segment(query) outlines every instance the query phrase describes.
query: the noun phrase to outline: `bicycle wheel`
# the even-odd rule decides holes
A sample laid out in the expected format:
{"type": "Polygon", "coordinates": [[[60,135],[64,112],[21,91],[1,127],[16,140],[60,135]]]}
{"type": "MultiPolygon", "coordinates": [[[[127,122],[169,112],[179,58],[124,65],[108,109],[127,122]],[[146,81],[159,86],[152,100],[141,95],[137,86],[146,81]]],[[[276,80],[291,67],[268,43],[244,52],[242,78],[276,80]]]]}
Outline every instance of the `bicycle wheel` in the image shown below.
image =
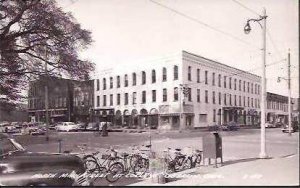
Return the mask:
{"type": "Polygon", "coordinates": [[[133,170],[134,174],[139,175],[144,175],[147,171],[149,168],[149,159],[143,158],[141,158],[137,160],[134,165],[133,170]]]}
{"type": "Polygon", "coordinates": [[[191,158],[187,157],[186,157],[182,165],[182,170],[189,169],[191,169],[193,167],[192,160],[191,158]]]}
{"type": "Polygon", "coordinates": [[[99,164],[94,160],[85,160],[84,163],[86,169],[88,173],[96,173],[101,171],[99,164]]]}
{"type": "Polygon", "coordinates": [[[115,182],[123,176],[124,169],[124,165],[122,163],[118,162],[111,164],[109,168],[108,167],[108,172],[106,176],[106,180],[112,183],[115,182]]]}
{"type": "Polygon", "coordinates": [[[129,163],[131,167],[134,167],[135,163],[141,158],[141,156],[137,154],[132,155],[129,159],[129,163]]]}
{"type": "Polygon", "coordinates": [[[199,165],[200,165],[200,164],[202,160],[202,156],[203,155],[199,154],[197,155],[196,156],[195,163],[199,165]]]}
{"type": "Polygon", "coordinates": [[[184,156],[177,156],[174,160],[174,172],[177,172],[181,169],[184,162],[185,158],[184,156]]]}

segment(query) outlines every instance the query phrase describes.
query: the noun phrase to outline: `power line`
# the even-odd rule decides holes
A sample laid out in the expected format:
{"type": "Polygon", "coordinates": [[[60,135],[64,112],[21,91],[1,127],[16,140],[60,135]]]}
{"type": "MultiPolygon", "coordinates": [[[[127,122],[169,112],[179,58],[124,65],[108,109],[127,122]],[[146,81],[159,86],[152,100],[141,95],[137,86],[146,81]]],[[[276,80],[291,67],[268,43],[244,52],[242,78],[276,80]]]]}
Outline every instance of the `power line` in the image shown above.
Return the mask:
{"type": "Polygon", "coordinates": [[[186,18],[195,22],[206,27],[210,28],[210,29],[223,34],[229,37],[245,44],[250,45],[260,50],[258,47],[250,43],[235,36],[227,32],[221,30],[215,27],[211,26],[210,25],[199,20],[176,10],[165,5],[157,2],[153,0],[148,0],[151,2],[158,5],[171,11],[186,18]]]}
{"type": "Polygon", "coordinates": [[[261,17],[262,16],[255,11],[249,8],[238,1],[236,0],[231,0],[236,3],[242,7],[255,14],[261,17]]]}
{"type": "MultiPolygon", "coordinates": [[[[278,53],[281,59],[282,57],[282,55],[275,44],[275,43],[268,29],[267,30],[267,35],[268,35],[272,45],[273,45],[273,47],[276,51],[276,53],[278,53]]],[[[255,11],[244,5],[240,2],[236,0],[231,0],[236,3],[242,7],[255,14],[259,16],[260,17],[262,16],[255,11]]]]}
{"type": "Polygon", "coordinates": [[[282,55],[278,49],[270,33],[268,29],[266,29],[267,33],[267,35],[268,35],[270,40],[273,47],[276,51],[276,52],[280,57],[281,59],[282,57],[282,55]]]}

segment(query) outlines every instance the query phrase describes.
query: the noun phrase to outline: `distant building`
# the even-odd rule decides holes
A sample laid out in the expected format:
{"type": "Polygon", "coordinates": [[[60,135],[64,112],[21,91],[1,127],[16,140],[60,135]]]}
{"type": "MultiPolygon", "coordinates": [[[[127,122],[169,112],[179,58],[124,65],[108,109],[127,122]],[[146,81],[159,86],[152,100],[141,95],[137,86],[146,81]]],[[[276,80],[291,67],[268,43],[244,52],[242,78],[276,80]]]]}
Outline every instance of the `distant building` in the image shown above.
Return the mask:
{"type": "MultiPolygon", "coordinates": [[[[267,92],[267,104],[266,115],[267,119],[266,120],[272,123],[279,122],[288,123],[288,97],[286,96],[281,95],[273,93],[267,92]]],[[[291,98],[291,111],[292,121],[298,121],[299,123],[299,98],[291,98]]]]}
{"type": "MultiPolygon", "coordinates": [[[[38,80],[30,82],[29,86],[28,95],[28,114],[30,121],[42,122],[46,122],[45,97],[45,85],[49,86],[48,87],[48,106],[49,120],[50,122],[73,121],[80,121],[82,117],[88,113],[88,109],[82,108],[81,104],[79,109],[79,103],[84,104],[79,97],[81,92],[78,92],[81,85],[84,86],[82,90],[85,95],[86,90],[85,83],[80,82],[75,80],[65,79],[54,77],[49,77],[41,76],[38,80]],[[75,103],[74,96],[76,100],[75,103]]],[[[93,103],[92,101],[89,101],[89,105],[93,103]]]]}
{"type": "Polygon", "coordinates": [[[278,122],[288,122],[288,97],[268,92],[267,93],[267,100],[266,119],[267,117],[266,121],[273,123],[278,122]]]}
{"type": "Polygon", "coordinates": [[[231,67],[203,57],[184,51],[179,54],[171,57],[166,57],[145,63],[137,63],[102,71],[99,76],[95,79],[94,85],[95,95],[94,114],[98,113],[99,119],[103,117],[101,113],[106,117],[114,115],[114,120],[117,125],[126,125],[135,127],[148,125],[165,129],[192,128],[205,127],[210,125],[226,123],[232,121],[242,124],[248,125],[258,123],[259,119],[260,97],[260,77],[256,75],[231,67]]]}
{"type": "Polygon", "coordinates": [[[292,114],[293,121],[298,121],[296,122],[300,123],[300,102],[299,98],[292,98],[292,112],[293,116],[292,114]]]}

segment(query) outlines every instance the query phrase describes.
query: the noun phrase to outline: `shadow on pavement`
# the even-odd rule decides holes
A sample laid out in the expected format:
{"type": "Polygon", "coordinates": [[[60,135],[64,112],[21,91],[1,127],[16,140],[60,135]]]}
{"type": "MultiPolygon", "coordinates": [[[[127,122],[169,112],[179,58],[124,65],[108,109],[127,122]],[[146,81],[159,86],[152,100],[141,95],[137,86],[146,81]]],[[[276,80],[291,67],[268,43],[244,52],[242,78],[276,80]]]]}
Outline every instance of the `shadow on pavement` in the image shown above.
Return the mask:
{"type": "Polygon", "coordinates": [[[240,159],[234,160],[224,161],[222,165],[223,166],[232,165],[233,164],[245,162],[249,162],[257,160],[260,160],[260,158],[246,158],[244,159],[240,159]]]}

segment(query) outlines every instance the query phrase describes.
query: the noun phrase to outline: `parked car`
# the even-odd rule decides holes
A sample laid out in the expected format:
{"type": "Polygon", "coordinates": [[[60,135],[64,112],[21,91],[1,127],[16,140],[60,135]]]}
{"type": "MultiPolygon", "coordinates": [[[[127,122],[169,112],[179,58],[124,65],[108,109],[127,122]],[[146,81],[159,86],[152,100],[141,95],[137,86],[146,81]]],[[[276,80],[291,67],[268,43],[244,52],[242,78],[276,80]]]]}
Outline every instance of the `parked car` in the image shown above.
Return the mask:
{"type": "Polygon", "coordinates": [[[100,122],[99,126],[99,130],[102,131],[102,129],[103,125],[107,123],[107,131],[111,131],[112,129],[112,123],[110,122],[100,122]]]}
{"type": "MultiPolygon", "coordinates": [[[[294,132],[295,132],[299,131],[299,127],[298,123],[296,123],[292,122],[291,129],[292,134],[294,132]]],[[[290,125],[287,124],[283,125],[283,126],[281,130],[283,131],[281,132],[288,133],[289,131],[289,126],[290,125]]]]}
{"type": "Polygon", "coordinates": [[[99,130],[99,124],[95,122],[92,122],[88,123],[88,124],[86,128],[86,131],[95,131],[99,130]]]}
{"type": "Polygon", "coordinates": [[[67,131],[65,132],[74,131],[78,131],[79,128],[78,125],[74,124],[76,123],[70,122],[62,122],[62,123],[57,125],[56,128],[57,131],[67,131]]]}
{"type": "Polygon", "coordinates": [[[46,133],[46,125],[42,124],[40,125],[39,125],[35,127],[34,127],[30,130],[30,134],[33,135],[45,135],[46,133]]]}
{"type": "Polygon", "coordinates": [[[15,133],[20,133],[21,132],[20,129],[18,129],[13,125],[10,124],[10,125],[5,126],[4,131],[6,133],[14,134],[15,133]]]}
{"type": "Polygon", "coordinates": [[[214,126],[209,126],[209,131],[217,131],[221,130],[221,127],[218,125],[212,125],[214,126]]]}
{"type": "Polygon", "coordinates": [[[266,128],[276,128],[276,124],[268,122],[266,122],[265,125],[266,128]]]}
{"type": "Polygon", "coordinates": [[[275,125],[277,127],[281,127],[281,128],[285,126],[283,125],[287,125],[285,123],[281,122],[276,122],[275,125]]]}
{"type": "Polygon", "coordinates": [[[86,171],[84,163],[79,157],[74,155],[68,154],[57,154],[30,152],[23,147],[12,138],[11,138],[6,134],[0,132],[0,186],[78,186],[80,185],[87,186],[91,185],[91,182],[86,175],[86,171]],[[64,177],[63,174],[67,174],[64,177]]]}
{"type": "Polygon", "coordinates": [[[5,132],[6,130],[6,126],[9,126],[11,124],[7,121],[2,121],[4,122],[0,122],[0,132],[5,132]]]}
{"type": "Polygon", "coordinates": [[[18,129],[22,128],[22,123],[20,122],[12,122],[11,125],[12,125],[16,128],[18,129]]]}
{"type": "Polygon", "coordinates": [[[78,130],[81,131],[85,131],[87,126],[87,123],[82,122],[78,122],[80,123],[77,123],[78,127],[78,130]]]}
{"type": "Polygon", "coordinates": [[[56,130],[56,126],[63,123],[64,122],[56,122],[54,123],[50,123],[49,125],[49,129],[52,130],[56,130]]]}
{"type": "Polygon", "coordinates": [[[239,128],[238,124],[234,122],[229,122],[229,123],[221,125],[220,128],[220,130],[225,131],[237,131],[239,128]]]}

